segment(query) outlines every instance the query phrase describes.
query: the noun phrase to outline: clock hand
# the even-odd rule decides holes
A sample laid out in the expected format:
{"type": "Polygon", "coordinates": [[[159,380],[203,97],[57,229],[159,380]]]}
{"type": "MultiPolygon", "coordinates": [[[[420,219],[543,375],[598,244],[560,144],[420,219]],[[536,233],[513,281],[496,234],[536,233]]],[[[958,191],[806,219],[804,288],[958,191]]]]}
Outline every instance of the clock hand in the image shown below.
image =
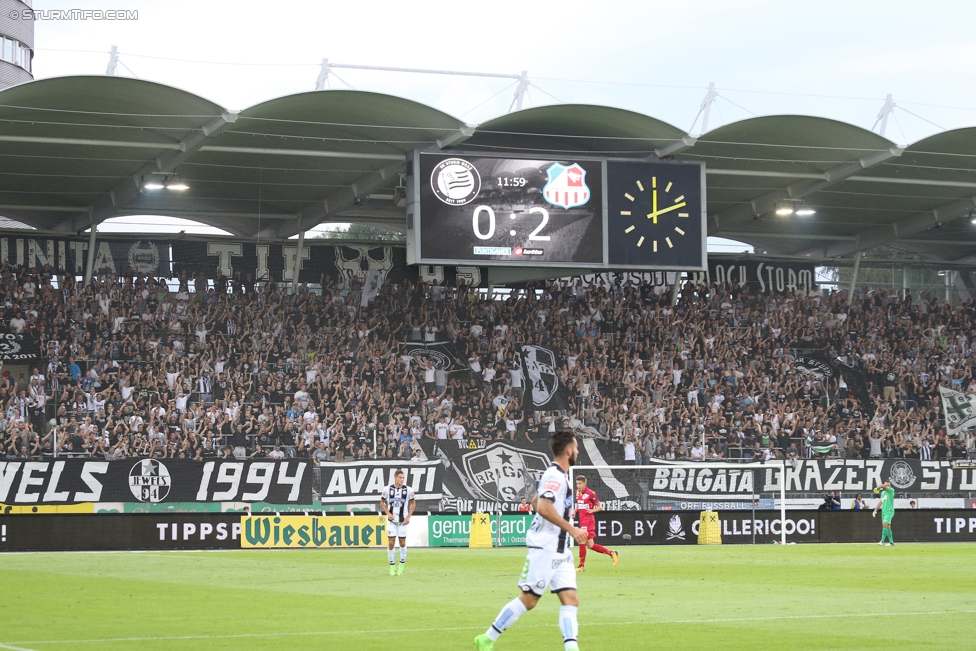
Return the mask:
{"type": "Polygon", "coordinates": [[[682,202],[661,210],[655,210],[651,213],[647,215],[647,218],[653,218],[656,225],[657,221],[657,217],[666,213],[680,208],[686,206],[686,202],[682,202]]]}

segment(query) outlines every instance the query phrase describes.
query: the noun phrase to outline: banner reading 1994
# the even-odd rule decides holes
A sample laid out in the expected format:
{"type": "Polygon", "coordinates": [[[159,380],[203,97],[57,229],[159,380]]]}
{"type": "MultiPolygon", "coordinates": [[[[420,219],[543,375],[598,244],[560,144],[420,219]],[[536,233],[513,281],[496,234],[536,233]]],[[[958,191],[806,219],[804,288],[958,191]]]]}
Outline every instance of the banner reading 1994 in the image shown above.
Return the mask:
{"type": "Polygon", "coordinates": [[[312,502],[312,481],[311,462],[306,460],[260,461],[213,461],[138,459],[107,461],[69,459],[38,461],[0,461],[0,504],[21,505],[48,505],[93,502],[140,502],[152,504],[170,502],[267,502],[279,504],[297,503],[306,504],[312,502]]]}

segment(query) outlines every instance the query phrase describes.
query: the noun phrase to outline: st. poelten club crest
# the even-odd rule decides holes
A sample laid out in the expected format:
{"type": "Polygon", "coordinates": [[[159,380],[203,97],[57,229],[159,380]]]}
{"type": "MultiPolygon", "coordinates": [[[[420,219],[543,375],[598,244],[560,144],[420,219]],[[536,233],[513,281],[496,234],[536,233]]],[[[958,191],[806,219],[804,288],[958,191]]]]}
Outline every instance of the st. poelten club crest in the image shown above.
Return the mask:
{"type": "Polygon", "coordinates": [[[549,204],[567,209],[584,205],[588,202],[592,194],[586,183],[586,172],[578,163],[573,163],[567,166],[560,163],[554,163],[546,170],[547,181],[542,190],[543,197],[549,204]]]}

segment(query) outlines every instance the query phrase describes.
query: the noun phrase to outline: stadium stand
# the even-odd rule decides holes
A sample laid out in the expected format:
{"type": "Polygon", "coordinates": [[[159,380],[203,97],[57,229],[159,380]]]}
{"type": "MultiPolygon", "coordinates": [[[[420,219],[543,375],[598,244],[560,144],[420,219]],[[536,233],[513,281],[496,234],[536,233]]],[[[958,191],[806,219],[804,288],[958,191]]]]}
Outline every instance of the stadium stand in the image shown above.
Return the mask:
{"type": "Polygon", "coordinates": [[[685,286],[674,309],[670,293],[647,285],[590,286],[578,278],[546,282],[501,299],[466,288],[387,283],[367,308],[360,308],[360,286],[324,276],[320,288],[303,284],[293,296],[273,280],[179,278],[170,287],[163,278],[98,276],[87,288],[71,276],[5,265],[0,270],[5,326],[34,336],[46,365],[16,377],[3,373],[0,436],[6,458],[34,458],[60,454],[116,459],[137,456],[204,459],[218,457],[311,457],[315,462],[416,456],[418,437],[533,439],[564,423],[585,435],[612,439],[620,463],[640,463],[643,458],[700,459],[846,457],[958,458],[974,454],[976,431],[956,440],[945,435],[938,385],[973,392],[973,301],[953,306],[929,298],[877,291],[857,297],[849,308],[844,292],[758,293],[737,285],[685,286]],[[513,373],[515,343],[543,343],[560,351],[566,362],[559,370],[575,405],[566,413],[521,416],[519,372],[513,373]],[[792,349],[822,344],[864,372],[876,411],[872,419],[846,390],[828,396],[820,380],[794,370],[792,349]],[[452,341],[469,360],[471,371],[443,379],[403,352],[398,343],[421,338],[452,341]]]}

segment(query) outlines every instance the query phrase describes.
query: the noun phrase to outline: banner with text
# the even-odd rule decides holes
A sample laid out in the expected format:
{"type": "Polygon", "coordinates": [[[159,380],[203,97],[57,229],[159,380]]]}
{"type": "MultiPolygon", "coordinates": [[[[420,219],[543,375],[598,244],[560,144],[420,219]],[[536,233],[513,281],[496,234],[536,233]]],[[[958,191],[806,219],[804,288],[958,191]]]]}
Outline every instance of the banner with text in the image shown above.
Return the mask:
{"type": "Polygon", "coordinates": [[[32,333],[22,333],[6,332],[0,334],[0,361],[5,362],[11,362],[15,364],[24,363],[32,363],[38,360],[39,356],[38,344],[32,333]]]}
{"type": "MultiPolygon", "coordinates": [[[[785,467],[786,496],[804,493],[821,493],[833,490],[847,493],[870,492],[882,482],[890,479],[896,490],[914,493],[968,491],[976,490],[976,468],[953,468],[949,461],[922,461],[915,459],[875,459],[861,460],[840,459],[836,460],[803,460],[785,467]]],[[[695,468],[675,467],[669,463],[651,461],[636,469],[647,482],[649,496],[654,497],[707,500],[745,499],[751,496],[774,497],[778,495],[783,477],[783,467],[779,465],[743,464],[741,468],[710,468],[706,462],[695,468]]]]}
{"type": "MultiPolygon", "coordinates": [[[[428,547],[467,547],[469,542],[472,516],[464,515],[454,516],[431,516],[427,517],[428,529],[428,547]]],[[[497,515],[491,516],[491,533],[494,546],[526,546],[526,534],[534,516],[525,514],[518,515],[497,515]]]]}
{"type": "Polygon", "coordinates": [[[386,517],[382,515],[342,516],[269,516],[242,517],[241,548],[349,548],[385,546],[387,542],[386,533],[386,517]]]}
{"type": "Polygon", "coordinates": [[[384,488],[394,483],[394,472],[402,469],[405,474],[405,484],[413,488],[416,500],[440,500],[443,496],[442,482],[443,468],[439,462],[433,461],[424,462],[382,461],[362,461],[364,462],[322,463],[319,469],[319,493],[322,503],[336,503],[349,504],[368,503],[378,505],[381,493],[384,488]]]}
{"type": "MultiPolygon", "coordinates": [[[[303,248],[299,282],[318,283],[323,274],[328,280],[357,278],[364,284],[369,277],[379,280],[379,285],[388,280],[392,283],[420,280],[450,285],[461,279],[469,286],[487,286],[487,268],[474,266],[438,266],[430,265],[408,266],[404,246],[312,242],[305,240],[303,248]]],[[[243,279],[249,274],[252,280],[263,280],[271,277],[278,281],[293,281],[298,251],[297,244],[258,244],[243,241],[221,240],[217,241],[173,241],[172,246],[175,272],[184,271],[190,274],[202,273],[213,279],[218,268],[230,279],[235,272],[240,272],[243,279]]]]}
{"type": "MultiPolygon", "coordinates": [[[[24,266],[41,270],[48,264],[53,271],[63,271],[75,275],[83,275],[86,269],[89,244],[89,237],[77,238],[24,237],[20,234],[15,235],[5,234],[0,237],[0,262],[6,261],[15,266],[24,266]]],[[[117,275],[124,274],[137,274],[168,277],[171,271],[170,262],[170,240],[141,240],[107,237],[97,235],[93,270],[95,274],[106,272],[117,275]]]]}
{"type": "Polygon", "coordinates": [[[240,549],[241,519],[240,514],[224,513],[175,514],[169,513],[146,514],[60,514],[32,515],[0,515],[0,551],[103,551],[126,550],[219,549],[240,549]]]}
{"type": "MultiPolygon", "coordinates": [[[[753,514],[742,512],[719,512],[720,525],[723,544],[771,543],[780,540],[781,532],[785,531],[788,542],[861,543],[878,541],[881,533],[880,518],[872,518],[869,511],[792,511],[786,511],[786,520],[782,520],[778,511],[753,514]]],[[[678,512],[642,512],[616,513],[600,512],[595,514],[597,540],[605,545],[697,544],[700,511],[682,511],[678,512]]],[[[972,511],[960,510],[905,510],[896,512],[893,522],[893,529],[899,542],[953,542],[976,541],[976,515],[972,511]]]]}
{"type": "Polygon", "coordinates": [[[780,292],[792,293],[812,291],[815,279],[815,265],[793,262],[764,261],[755,257],[731,259],[709,256],[709,275],[711,282],[744,285],[748,285],[761,293],[780,292]]]}
{"type": "Polygon", "coordinates": [[[0,503],[16,505],[65,504],[88,502],[233,502],[310,503],[312,499],[312,483],[311,462],[300,460],[274,461],[228,461],[158,460],[152,459],[109,461],[71,459],[44,461],[0,461],[0,503]]]}

